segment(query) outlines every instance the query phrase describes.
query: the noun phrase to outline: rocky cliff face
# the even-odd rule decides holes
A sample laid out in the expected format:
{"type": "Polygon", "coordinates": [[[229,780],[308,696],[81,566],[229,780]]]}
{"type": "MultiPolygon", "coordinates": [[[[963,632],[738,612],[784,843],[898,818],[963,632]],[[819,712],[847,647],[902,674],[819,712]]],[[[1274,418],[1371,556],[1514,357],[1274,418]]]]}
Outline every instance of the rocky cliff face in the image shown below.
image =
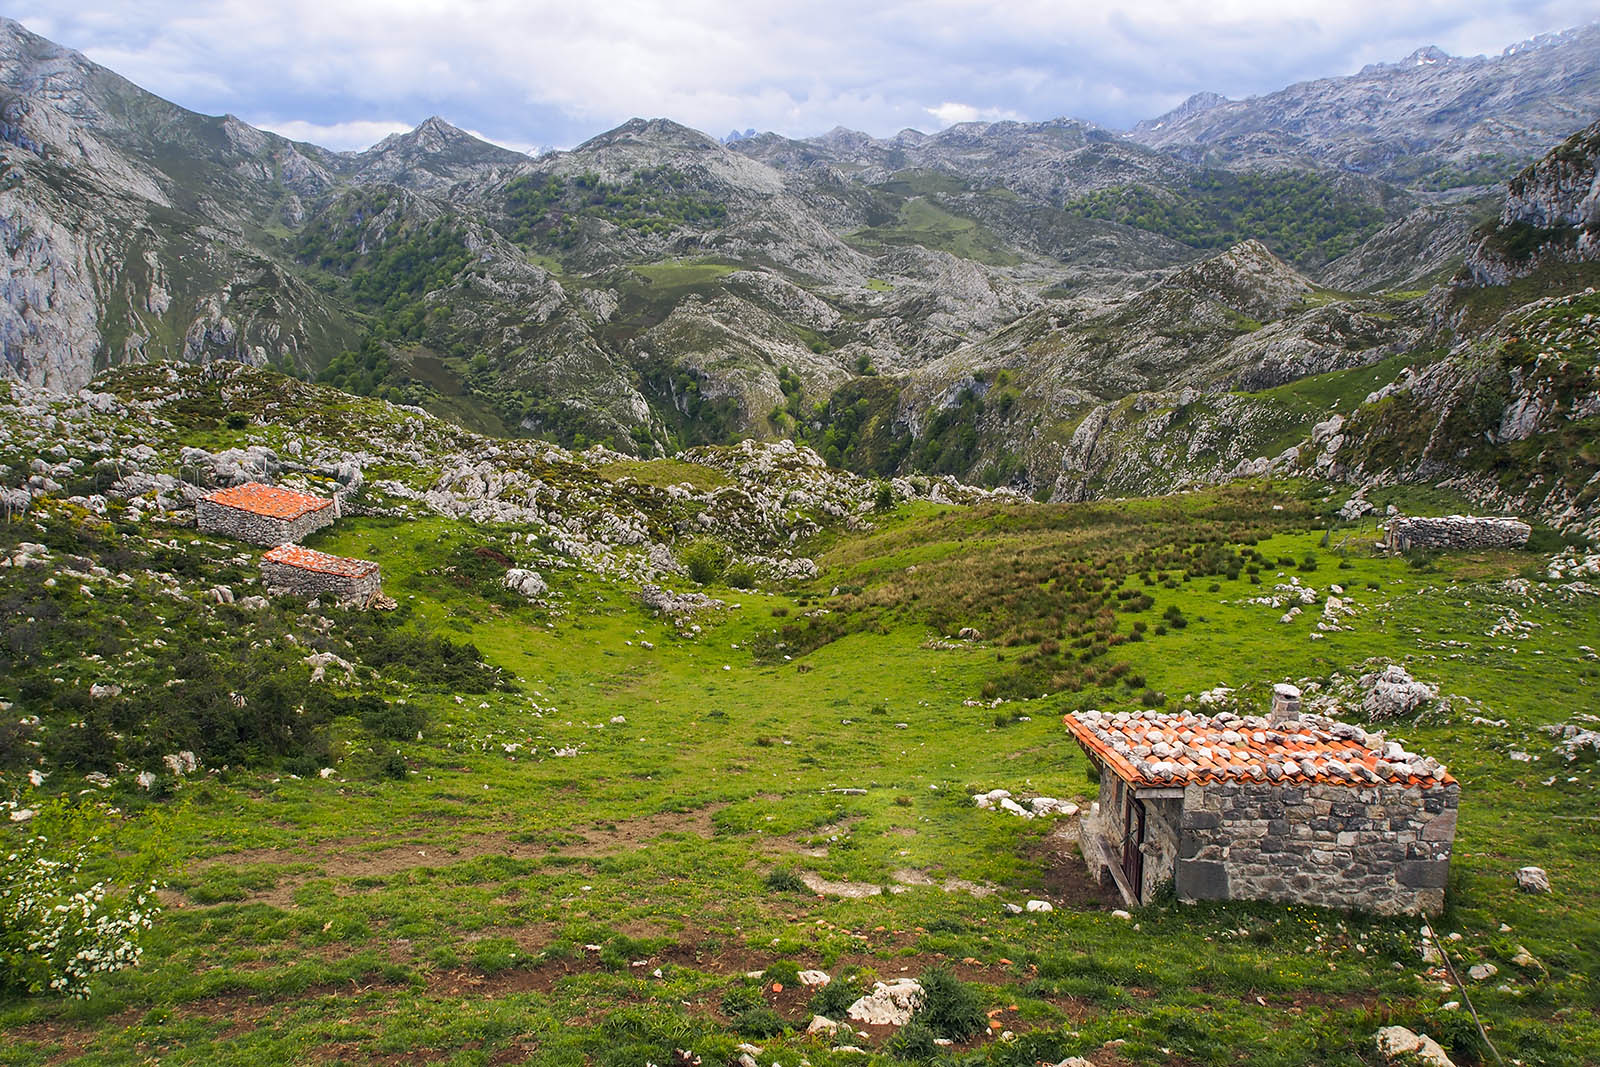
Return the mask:
{"type": "MultiPolygon", "coordinates": [[[[399,179],[410,173],[434,175],[427,160],[461,156],[465,134],[446,143],[436,123],[408,142],[387,144],[362,155],[331,153],[260,131],[232,117],[203,117],[161,100],[80,56],[3,19],[0,23],[0,243],[6,251],[6,282],[0,302],[0,345],[6,373],[38,387],[74,390],[108,364],[146,358],[231,359],[315,369],[356,335],[348,314],[306,284],[269,235],[298,225],[342,183],[380,172],[399,179]]],[[[455,168],[482,168],[473,161],[455,168]]]]}
{"type": "Polygon", "coordinates": [[[1480,285],[1499,285],[1534,272],[1551,261],[1581,262],[1600,258],[1600,132],[1599,122],[1575,134],[1508,182],[1506,199],[1497,222],[1480,230],[1466,260],[1467,273],[1480,285]]]}

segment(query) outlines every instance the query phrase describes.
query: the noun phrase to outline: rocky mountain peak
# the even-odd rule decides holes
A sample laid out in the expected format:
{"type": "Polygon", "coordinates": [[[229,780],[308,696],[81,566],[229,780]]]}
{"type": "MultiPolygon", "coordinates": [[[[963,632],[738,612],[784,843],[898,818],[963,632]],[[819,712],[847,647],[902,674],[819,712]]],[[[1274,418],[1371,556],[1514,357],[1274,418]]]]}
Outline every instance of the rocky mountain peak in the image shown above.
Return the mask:
{"type": "Polygon", "coordinates": [[[435,115],[428,118],[413,129],[404,133],[391,134],[359,155],[365,157],[399,154],[411,156],[426,155],[443,155],[480,160],[498,157],[505,162],[517,162],[524,158],[521,154],[481,140],[435,115]]]}
{"type": "Polygon", "coordinates": [[[1154,119],[1141,121],[1133,128],[1136,134],[1141,131],[1157,131],[1169,123],[1182,120],[1203,113],[1230,102],[1228,98],[1218,93],[1210,91],[1202,91],[1193,94],[1177,107],[1154,119]]]}
{"type": "Polygon", "coordinates": [[[1186,267],[1170,276],[1163,284],[1163,288],[1178,288],[1193,292],[1263,321],[1277,318],[1316,288],[1310,280],[1280,259],[1258,240],[1250,238],[1217,255],[1186,267]]]}
{"type": "Polygon", "coordinates": [[[1402,65],[1411,67],[1431,65],[1450,62],[1454,57],[1434,44],[1416,50],[1402,61],[1402,65]]]}
{"type": "Polygon", "coordinates": [[[636,117],[579,145],[575,152],[580,153],[602,148],[635,144],[661,149],[696,151],[722,148],[718,140],[694,129],[666,118],[645,119],[636,117]]]}
{"type": "Polygon", "coordinates": [[[1421,47],[1402,61],[1370,65],[1355,75],[1311,80],[1227,106],[1183,107],[1138,125],[1131,131],[1132,140],[1196,161],[1225,166],[1282,166],[1287,159],[1428,187],[1482,187],[1507,178],[1507,160],[1528,160],[1569,134],[1577,122],[1600,111],[1600,26],[1590,26],[1513,48],[1496,57],[1453,57],[1436,46],[1421,47]]]}

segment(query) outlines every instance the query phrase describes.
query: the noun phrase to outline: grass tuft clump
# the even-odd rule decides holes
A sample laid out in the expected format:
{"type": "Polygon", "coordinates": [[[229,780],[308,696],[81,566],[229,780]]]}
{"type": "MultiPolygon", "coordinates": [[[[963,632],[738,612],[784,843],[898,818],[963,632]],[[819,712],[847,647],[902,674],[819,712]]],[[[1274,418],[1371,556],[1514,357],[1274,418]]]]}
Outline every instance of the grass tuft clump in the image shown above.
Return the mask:
{"type": "Polygon", "coordinates": [[[791,892],[808,894],[812,891],[805,883],[790,867],[778,867],[768,873],[765,879],[765,883],[768,889],[774,892],[791,892]]]}
{"type": "Polygon", "coordinates": [[[941,967],[926,972],[920,980],[924,991],[923,1001],[912,1020],[931,1031],[932,1036],[957,1041],[965,1040],[979,1033],[985,1028],[987,1020],[975,987],[956,977],[949,969],[941,967]]]}

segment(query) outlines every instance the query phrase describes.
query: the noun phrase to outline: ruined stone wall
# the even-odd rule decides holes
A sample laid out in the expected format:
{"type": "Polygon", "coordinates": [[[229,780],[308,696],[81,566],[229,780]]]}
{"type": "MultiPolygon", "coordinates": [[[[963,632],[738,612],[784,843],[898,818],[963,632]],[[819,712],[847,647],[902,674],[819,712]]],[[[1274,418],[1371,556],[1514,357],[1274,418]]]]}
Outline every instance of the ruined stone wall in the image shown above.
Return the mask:
{"type": "Polygon", "coordinates": [[[201,498],[196,504],[197,527],[204,532],[215,533],[267,547],[288,543],[300,543],[306,536],[334,522],[336,508],[332,506],[310,512],[293,521],[271,518],[201,498]]]}
{"type": "Polygon", "coordinates": [[[1390,914],[1438,913],[1442,908],[1457,815],[1459,787],[1455,784],[1424,789],[1387,784],[1360,787],[1328,784],[1284,785],[1223,783],[1186,786],[1175,888],[1183,899],[1263,899],[1390,914]]]}
{"type": "Polygon", "coordinates": [[[1461,549],[1490,549],[1519,548],[1526,544],[1531,533],[1530,525],[1512,517],[1447,516],[1443,517],[1402,517],[1391,520],[1386,527],[1384,545],[1392,551],[1461,549]]]}
{"type": "Polygon", "coordinates": [[[282,590],[308,597],[331,595],[342,601],[349,600],[364,601],[381,590],[381,572],[376,568],[368,575],[357,577],[336,575],[264,560],[261,564],[263,576],[270,590],[282,590]]]}

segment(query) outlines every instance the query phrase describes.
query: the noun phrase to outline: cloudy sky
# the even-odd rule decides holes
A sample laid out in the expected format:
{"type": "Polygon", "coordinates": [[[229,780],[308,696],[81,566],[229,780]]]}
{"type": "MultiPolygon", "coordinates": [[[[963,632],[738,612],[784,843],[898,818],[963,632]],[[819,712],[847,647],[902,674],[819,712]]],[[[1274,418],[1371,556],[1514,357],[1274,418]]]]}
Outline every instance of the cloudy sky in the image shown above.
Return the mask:
{"type": "Polygon", "coordinates": [[[999,4],[961,0],[820,0],[781,4],[758,0],[563,0],[87,0],[25,0],[12,17],[165,97],[204,113],[232,112],[255,124],[335,148],[361,148],[434,114],[512,148],[568,147],[634,116],[666,116],[717,135],[750,127],[804,137],[841,125],[884,136],[910,126],[927,132],[967,119],[1080,117],[1120,129],[1163,112],[1198,90],[1238,97],[1266,92],[1297,80],[1353,73],[1367,63],[1398,60],[1420,46],[1435,44],[1456,55],[1494,54],[1513,42],[1600,18],[1600,0],[1323,0],[1118,0],[1012,0],[999,4]]]}

